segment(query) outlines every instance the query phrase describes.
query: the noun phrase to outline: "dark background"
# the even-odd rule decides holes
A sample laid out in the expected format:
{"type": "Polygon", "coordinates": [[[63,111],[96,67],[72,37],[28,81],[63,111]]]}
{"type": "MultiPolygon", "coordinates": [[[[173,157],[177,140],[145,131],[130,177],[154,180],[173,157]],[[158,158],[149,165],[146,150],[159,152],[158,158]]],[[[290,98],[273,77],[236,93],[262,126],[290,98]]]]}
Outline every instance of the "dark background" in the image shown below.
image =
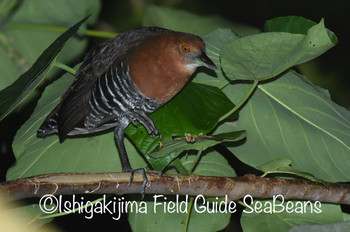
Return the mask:
{"type": "MultiPolygon", "coordinates": [[[[235,0],[231,1],[221,0],[155,0],[151,1],[141,0],[125,0],[121,1],[109,0],[102,0],[102,8],[98,23],[91,29],[100,30],[107,30],[118,32],[140,25],[146,7],[151,4],[166,6],[185,10],[202,15],[218,15],[235,22],[247,24],[262,29],[266,20],[280,16],[296,15],[305,17],[318,23],[324,17],[326,26],[337,35],[339,42],[335,47],[320,57],[306,64],[296,67],[300,72],[309,78],[317,85],[329,90],[334,101],[350,110],[350,81],[348,74],[350,43],[350,22],[349,18],[350,12],[350,2],[338,0],[329,1],[305,0],[288,1],[276,0],[235,0]]],[[[85,219],[83,215],[70,215],[55,219],[54,223],[64,231],[76,231],[77,227],[80,231],[106,230],[110,228],[126,231],[130,230],[125,215],[121,221],[117,222],[107,216],[97,215],[91,220],[85,219]]],[[[14,114],[0,123],[0,181],[5,181],[6,170],[15,162],[11,149],[11,144],[16,131],[33,109],[29,107],[19,115],[14,114]]],[[[239,214],[232,216],[232,223],[226,231],[232,231],[239,223],[239,214]]],[[[90,43],[90,47],[102,40],[92,39],[90,43]]]]}

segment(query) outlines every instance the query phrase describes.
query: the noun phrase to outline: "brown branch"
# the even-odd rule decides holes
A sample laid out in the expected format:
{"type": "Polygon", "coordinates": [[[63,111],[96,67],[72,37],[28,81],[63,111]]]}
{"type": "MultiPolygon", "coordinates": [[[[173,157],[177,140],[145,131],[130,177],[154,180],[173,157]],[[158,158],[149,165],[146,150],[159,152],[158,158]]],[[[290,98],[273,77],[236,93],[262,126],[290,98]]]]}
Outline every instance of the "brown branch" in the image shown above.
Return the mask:
{"type": "MultiPolygon", "coordinates": [[[[164,175],[160,176],[154,173],[147,173],[149,180],[149,184],[146,189],[146,194],[183,195],[197,196],[201,194],[207,197],[212,196],[219,197],[223,197],[227,195],[229,200],[237,200],[241,199],[247,195],[257,198],[267,199],[280,194],[286,199],[318,201],[342,204],[350,204],[350,185],[328,183],[327,186],[321,183],[302,180],[291,180],[276,178],[263,178],[252,175],[247,175],[243,177],[230,178],[222,177],[208,177],[193,175],[164,175]]],[[[61,195],[84,194],[114,194],[119,195],[135,193],[140,193],[142,185],[142,176],[136,173],[133,183],[129,185],[130,173],[60,173],[58,174],[52,174],[42,175],[0,183],[0,192],[4,192],[10,200],[15,200],[36,197],[40,197],[46,194],[61,195]]]]}

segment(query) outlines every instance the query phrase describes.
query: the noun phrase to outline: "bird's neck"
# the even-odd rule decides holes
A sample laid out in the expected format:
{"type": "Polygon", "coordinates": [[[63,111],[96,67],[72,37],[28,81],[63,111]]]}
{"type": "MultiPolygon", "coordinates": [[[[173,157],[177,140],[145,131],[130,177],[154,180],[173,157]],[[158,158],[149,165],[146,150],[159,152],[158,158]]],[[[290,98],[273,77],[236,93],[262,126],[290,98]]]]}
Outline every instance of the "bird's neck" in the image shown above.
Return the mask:
{"type": "Polygon", "coordinates": [[[190,78],[193,72],[185,69],[180,70],[174,67],[168,67],[166,68],[156,64],[148,62],[144,62],[142,66],[136,65],[130,67],[130,75],[134,82],[136,88],[146,97],[153,98],[157,100],[157,104],[161,105],[166,103],[178,93],[183,88],[190,78]]]}

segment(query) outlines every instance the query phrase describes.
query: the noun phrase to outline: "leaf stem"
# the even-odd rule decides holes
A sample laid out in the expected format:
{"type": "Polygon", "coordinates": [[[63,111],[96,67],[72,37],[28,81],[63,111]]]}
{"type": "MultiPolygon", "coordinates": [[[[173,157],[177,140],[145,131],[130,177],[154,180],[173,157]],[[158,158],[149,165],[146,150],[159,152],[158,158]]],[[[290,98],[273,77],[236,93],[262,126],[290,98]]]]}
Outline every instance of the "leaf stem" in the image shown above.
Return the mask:
{"type": "Polygon", "coordinates": [[[18,4],[19,4],[17,0],[2,0],[4,1],[0,1],[0,25],[3,22],[4,18],[8,16],[15,8],[18,4]]]}
{"type": "Polygon", "coordinates": [[[184,232],[187,232],[188,230],[188,229],[190,218],[191,213],[193,205],[194,199],[194,197],[190,197],[190,202],[188,211],[189,213],[187,214],[184,230],[184,232]]]}
{"type": "Polygon", "coordinates": [[[174,165],[179,172],[181,172],[179,173],[183,175],[187,175],[189,174],[187,170],[183,165],[179,159],[180,158],[176,158],[176,159],[172,161],[172,165],[174,165]]]}
{"type": "MultiPolygon", "coordinates": [[[[194,199],[194,197],[191,197],[190,199],[190,203],[188,212],[190,212],[187,215],[185,225],[184,232],[187,232],[188,230],[189,223],[190,219],[190,217],[192,210],[194,199]]],[[[190,170],[190,173],[191,175],[196,166],[201,156],[203,150],[203,146],[198,152],[196,156],[194,162],[193,160],[193,164],[190,170]]],[[[183,166],[181,162],[180,162],[182,166],[183,166]]]]}
{"type": "Polygon", "coordinates": [[[222,121],[231,115],[239,109],[240,109],[243,104],[248,100],[256,88],[258,84],[259,81],[257,80],[255,80],[252,85],[249,91],[246,95],[241,101],[239,104],[238,104],[228,112],[226,114],[219,118],[218,122],[220,122],[222,121]]]}
{"type": "Polygon", "coordinates": [[[100,38],[104,38],[109,39],[114,37],[118,35],[118,33],[113,32],[101,31],[95,30],[91,30],[87,29],[86,31],[85,29],[85,35],[87,36],[100,38]]]}
{"type": "Polygon", "coordinates": [[[73,75],[75,75],[76,71],[76,70],[64,64],[57,61],[54,61],[52,65],[68,72],[72,74],[73,75]]]}
{"type": "Polygon", "coordinates": [[[268,171],[264,172],[264,174],[259,177],[264,177],[268,175],[273,174],[283,175],[283,174],[287,175],[291,175],[299,177],[312,181],[316,182],[320,182],[323,183],[324,181],[316,179],[315,177],[310,174],[305,173],[296,171],[289,171],[278,170],[274,171],[268,171]]]}
{"type": "MultiPolygon", "coordinates": [[[[20,23],[16,23],[11,25],[11,29],[18,29],[37,30],[42,31],[61,32],[65,32],[68,28],[69,27],[50,25],[42,25],[32,24],[20,23]]],[[[102,31],[85,29],[87,30],[84,31],[84,35],[92,37],[105,38],[107,39],[115,37],[118,33],[102,31]]]]}
{"type": "Polygon", "coordinates": [[[194,170],[201,156],[203,150],[203,146],[198,152],[196,156],[194,162],[193,160],[193,164],[190,170],[190,173],[191,175],[194,170]]]}

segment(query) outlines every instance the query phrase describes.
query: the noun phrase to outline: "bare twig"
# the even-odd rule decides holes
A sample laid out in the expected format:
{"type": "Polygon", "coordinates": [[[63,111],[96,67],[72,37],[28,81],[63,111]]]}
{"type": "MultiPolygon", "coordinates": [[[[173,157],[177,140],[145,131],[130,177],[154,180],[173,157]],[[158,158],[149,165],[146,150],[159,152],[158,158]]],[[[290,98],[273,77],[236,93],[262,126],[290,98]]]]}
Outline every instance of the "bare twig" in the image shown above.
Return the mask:
{"type": "MultiPolygon", "coordinates": [[[[305,200],[335,203],[342,204],[350,204],[350,185],[329,183],[325,184],[303,180],[291,180],[276,178],[263,178],[252,175],[248,175],[241,177],[232,178],[220,177],[208,177],[193,175],[164,175],[160,176],[154,173],[147,173],[149,180],[149,184],[146,190],[146,194],[183,195],[198,196],[196,195],[223,197],[227,195],[230,200],[237,200],[242,199],[245,195],[250,195],[255,198],[267,199],[280,194],[286,199],[305,200]]],[[[46,194],[62,195],[81,194],[114,194],[119,195],[135,193],[140,193],[142,185],[142,176],[136,173],[133,183],[129,185],[130,173],[60,173],[58,174],[52,174],[42,175],[0,183],[0,191],[6,193],[9,200],[15,200],[36,197],[40,197],[46,194]]]]}

